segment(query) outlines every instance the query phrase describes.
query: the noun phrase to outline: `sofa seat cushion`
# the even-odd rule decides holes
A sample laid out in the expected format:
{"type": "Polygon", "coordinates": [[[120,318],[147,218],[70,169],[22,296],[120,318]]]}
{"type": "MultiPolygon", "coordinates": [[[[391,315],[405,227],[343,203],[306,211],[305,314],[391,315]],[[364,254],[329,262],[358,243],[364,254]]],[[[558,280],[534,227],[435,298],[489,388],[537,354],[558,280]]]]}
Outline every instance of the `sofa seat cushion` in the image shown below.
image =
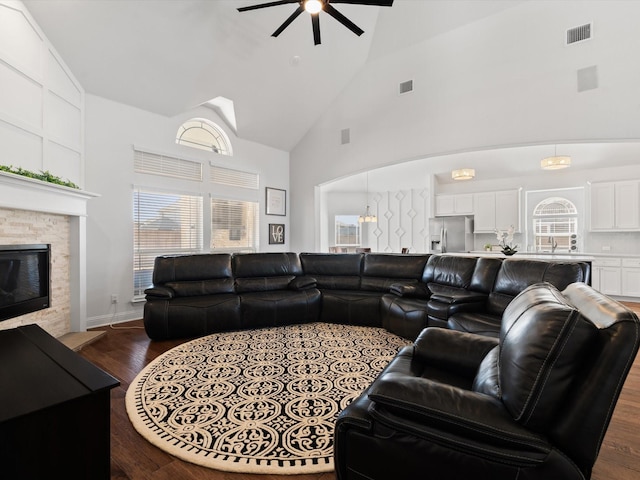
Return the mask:
{"type": "Polygon", "coordinates": [[[239,294],[242,314],[242,328],[257,328],[306,323],[318,321],[321,305],[321,295],[319,290],[315,288],[300,290],[284,290],[247,292],[239,294]]]}
{"type": "Polygon", "coordinates": [[[500,316],[493,315],[479,312],[475,313],[469,312],[460,312],[448,318],[447,323],[448,328],[459,331],[477,334],[497,338],[499,337],[502,320],[500,316]]]}
{"type": "Polygon", "coordinates": [[[380,299],[382,295],[378,292],[343,290],[330,290],[322,289],[322,296],[321,321],[325,322],[346,324],[351,325],[374,326],[381,327],[380,306],[380,299]]]}
{"type": "Polygon", "coordinates": [[[145,329],[149,337],[156,340],[179,338],[197,337],[223,331],[236,330],[242,328],[240,306],[240,298],[235,294],[218,294],[189,297],[181,297],[170,299],[152,299],[147,301],[144,307],[144,319],[145,329]]]}
{"type": "Polygon", "coordinates": [[[420,332],[428,326],[428,318],[426,305],[426,301],[421,299],[408,297],[400,297],[394,294],[386,294],[382,296],[380,305],[382,326],[387,330],[406,339],[415,340],[420,332]]]}

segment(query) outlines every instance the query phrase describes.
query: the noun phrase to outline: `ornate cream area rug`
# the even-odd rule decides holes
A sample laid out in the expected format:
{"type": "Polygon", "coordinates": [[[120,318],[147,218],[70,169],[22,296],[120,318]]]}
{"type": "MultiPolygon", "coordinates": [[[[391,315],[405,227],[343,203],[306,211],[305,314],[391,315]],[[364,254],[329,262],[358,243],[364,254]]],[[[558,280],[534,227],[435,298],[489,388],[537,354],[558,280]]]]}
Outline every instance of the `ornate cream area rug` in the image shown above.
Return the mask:
{"type": "Polygon", "coordinates": [[[300,474],[333,471],[333,428],[338,413],[365,389],[394,356],[400,347],[412,343],[381,328],[314,323],[255,330],[219,333],[191,341],[172,349],[151,362],[134,380],[127,391],[126,404],[128,415],[138,432],[156,446],[186,461],[225,471],[267,474],[300,474]]]}

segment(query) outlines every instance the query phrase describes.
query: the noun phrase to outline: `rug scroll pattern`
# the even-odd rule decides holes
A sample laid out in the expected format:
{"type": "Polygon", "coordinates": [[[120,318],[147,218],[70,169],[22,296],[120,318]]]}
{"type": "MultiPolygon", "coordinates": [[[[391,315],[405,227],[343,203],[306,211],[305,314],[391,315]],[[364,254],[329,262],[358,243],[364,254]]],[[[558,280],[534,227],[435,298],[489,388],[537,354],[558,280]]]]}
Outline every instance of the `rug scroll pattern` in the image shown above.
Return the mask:
{"type": "Polygon", "coordinates": [[[154,445],[186,461],[217,469],[236,472],[290,474],[333,471],[333,429],[338,413],[364,390],[395,355],[399,348],[411,343],[380,328],[350,326],[324,323],[314,323],[247,331],[225,332],[190,341],[163,354],[148,365],[136,378],[127,391],[126,401],[128,414],[136,429],[154,445]]]}

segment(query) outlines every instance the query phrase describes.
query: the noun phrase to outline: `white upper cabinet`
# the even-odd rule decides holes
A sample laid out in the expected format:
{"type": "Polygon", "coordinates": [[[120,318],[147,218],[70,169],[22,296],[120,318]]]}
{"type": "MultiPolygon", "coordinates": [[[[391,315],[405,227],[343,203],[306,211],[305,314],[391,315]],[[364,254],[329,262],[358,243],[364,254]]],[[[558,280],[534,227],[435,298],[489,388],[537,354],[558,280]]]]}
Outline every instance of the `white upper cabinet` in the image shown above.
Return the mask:
{"type": "Polygon", "coordinates": [[[473,198],[473,194],[441,194],[435,196],[435,216],[458,215],[472,215],[474,206],[473,198]]]}
{"type": "Polygon", "coordinates": [[[640,230],[640,179],[627,181],[592,183],[590,191],[591,230],[610,231],[627,231],[640,230]]]}
{"type": "Polygon", "coordinates": [[[492,233],[496,230],[507,230],[510,226],[514,227],[516,231],[520,231],[520,190],[507,190],[509,191],[489,192],[478,193],[474,194],[474,233],[492,233]]]}

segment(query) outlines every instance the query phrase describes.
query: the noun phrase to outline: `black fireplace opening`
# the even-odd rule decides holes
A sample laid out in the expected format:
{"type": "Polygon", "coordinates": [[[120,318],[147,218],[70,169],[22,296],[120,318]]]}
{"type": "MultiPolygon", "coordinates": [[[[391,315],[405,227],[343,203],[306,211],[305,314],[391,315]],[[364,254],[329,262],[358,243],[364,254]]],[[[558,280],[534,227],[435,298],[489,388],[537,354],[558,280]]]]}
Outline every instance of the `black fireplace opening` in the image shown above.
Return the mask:
{"type": "Polygon", "coordinates": [[[50,244],[33,244],[31,245],[0,245],[0,321],[15,317],[50,307],[50,263],[51,251],[50,244]]]}

